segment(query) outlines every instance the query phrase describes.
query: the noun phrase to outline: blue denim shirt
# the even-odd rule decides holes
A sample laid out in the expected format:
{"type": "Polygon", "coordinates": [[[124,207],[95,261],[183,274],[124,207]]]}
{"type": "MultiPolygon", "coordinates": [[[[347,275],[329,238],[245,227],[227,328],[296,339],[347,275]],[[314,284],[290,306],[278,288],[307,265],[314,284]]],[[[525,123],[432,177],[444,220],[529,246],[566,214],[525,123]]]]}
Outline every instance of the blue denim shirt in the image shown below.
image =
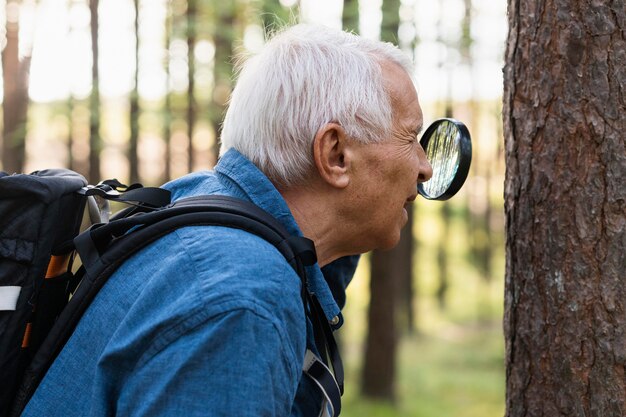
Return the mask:
{"type": "MultiPolygon", "coordinates": [[[[23,414],[27,416],[239,416],[318,416],[322,396],[301,371],[305,348],[313,345],[310,325],[305,318],[300,293],[300,279],[278,251],[272,245],[258,237],[236,229],[203,226],[183,228],[167,235],[134,255],[111,276],[83,317],[76,330],[45,377],[23,414]]],[[[291,234],[302,235],[285,201],[269,180],[250,162],[236,151],[230,150],[220,160],[214,171],[190,174],[166,185],[172,192],[174,200],[195,195],[210,194],[229,195],[252,201],[278,219],[291,234]]],[[[341,315],[340,309],[345,299],[344,291],[354,272],[358,258],[349,256],[326,266],[323,273],[317,265],[307,268],[310,289],[317,294],[328,320],[341,315]]]]}

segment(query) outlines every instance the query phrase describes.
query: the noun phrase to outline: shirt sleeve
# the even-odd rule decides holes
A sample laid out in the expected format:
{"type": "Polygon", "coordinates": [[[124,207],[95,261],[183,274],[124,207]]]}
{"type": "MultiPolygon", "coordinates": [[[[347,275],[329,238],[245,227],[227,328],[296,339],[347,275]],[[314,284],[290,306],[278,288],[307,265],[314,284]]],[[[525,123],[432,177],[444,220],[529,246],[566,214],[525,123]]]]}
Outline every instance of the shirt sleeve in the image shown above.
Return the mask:
{"type": "Polygon", "coordinates": [[[138,365],[125,379],[117,395],[118,400],[115,412],[117,416],[226,416],[289,416],[301,374],[301,364],[295,362],[277,325],[268,314],[260,314],[258,309],[242,309],[225,312],[191,328],[138,365]]]}

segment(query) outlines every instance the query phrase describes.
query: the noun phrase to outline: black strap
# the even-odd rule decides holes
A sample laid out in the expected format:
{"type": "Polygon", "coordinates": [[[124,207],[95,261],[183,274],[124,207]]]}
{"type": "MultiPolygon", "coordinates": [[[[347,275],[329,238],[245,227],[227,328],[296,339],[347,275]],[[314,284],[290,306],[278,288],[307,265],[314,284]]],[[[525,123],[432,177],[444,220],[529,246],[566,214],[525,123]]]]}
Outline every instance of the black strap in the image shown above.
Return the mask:
{"type": "Polygon", "coordinates": [[[321,355],[323,361],[327,366],[332,366],[335,378],[341,394],[344,392],[344,372],[343,365],[338,347],[334,338],[332,330],[326,318],[323,310],[315,294],[309,293],[308,302],[312,311],[310,316],[314,329],[314,336],[316,340],[316,344],[321,355]]]}
{"type": "Polygon", "coordinates": [[[96,196],[113,201],[118,201],[126,203],[137,203],[140,205],[152,208],[158,208],[167,206],[171,201],[171,192],[162,188],[152,187],[144,187],[139,184],[134,184],[128,187],[120,183],[116,180],[106,180],[95,186],[89,185],[84,187],[78,191],[79,194],[87,196],[96,196]]]}
{"type": "MultiPolygon", "coordinates": [[[[307,349],[303,366],[303,370],[306,375],[311,378],[322,392],[325,398],[325,402],[322,403],[322,407],[326,407],[326,401],[331,408],[330,416],[334,417],[339,415],[341,408],[341,390],[329,368],[311,351],[307,349]]],[[[320,415],[326,415],[324,412],[320,415]]]]}

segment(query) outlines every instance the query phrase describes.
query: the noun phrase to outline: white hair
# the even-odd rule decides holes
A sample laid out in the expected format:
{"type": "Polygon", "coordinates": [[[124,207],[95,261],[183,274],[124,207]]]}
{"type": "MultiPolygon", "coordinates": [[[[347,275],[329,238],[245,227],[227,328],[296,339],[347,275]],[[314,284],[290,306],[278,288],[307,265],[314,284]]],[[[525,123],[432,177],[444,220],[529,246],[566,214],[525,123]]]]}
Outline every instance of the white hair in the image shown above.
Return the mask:
{"type": "Polygon", "coordinates": [[[313,141],[318,130],[330,121],[341,125],[350,137],[366,143],[378,142],[391,133],[392,119],[391,102],[383,82],[381,61],[389,61],[401,66],[411,76],[412,64],[409,58],[392,44],[366,39],[353,34],[321,26],[301,24],[286,29],[272,38],[258,54],[248,59],[241,68],[237,84],[232,94],[222,129],[220,156],[232,147],[248,158],[275,184],[287,187],[305,182],[313,167],[313,141]]]}

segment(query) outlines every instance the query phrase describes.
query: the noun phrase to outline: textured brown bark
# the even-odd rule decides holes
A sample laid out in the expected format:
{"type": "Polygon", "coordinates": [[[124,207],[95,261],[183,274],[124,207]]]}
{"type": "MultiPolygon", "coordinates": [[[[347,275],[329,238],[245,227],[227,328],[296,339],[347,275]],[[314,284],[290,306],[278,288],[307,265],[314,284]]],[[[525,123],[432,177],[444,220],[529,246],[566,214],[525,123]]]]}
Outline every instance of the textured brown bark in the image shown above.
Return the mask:
{"type": "Polygon", "coordinates": [[[138,90],[139,74],[139,0],[134,0],[133,4],[135,13],[134,24],[135,48],[134,86],[130,96],[130,109],[129,113],[130,133],[128,154],[129,168],[129,184],[140,182],[139,173],[138,140],[139,138],[139,94],[138,90]]]}
{"type": "Polygon", "coordinates": [[[91,17],[90,23],[92,47],[92,89],[90,97],[90,137],[89,142],[90,146],[89,157],[89,172],[88,179],[90,183],[94,183],[100,180],[100,156],[102,145],[100,133],[100,107],[99,84],[99,67],[98,63],[99,57],[98,37],[99,29],[99,21],[98,14],[99,0],[89,0],[89,5],[91,17]]]}
{"type": "Polygon", "coordinates": [[[27,114],[29,98],[28,93],[28,75],[30,67],[30,54],[19,59],[19,15],[15,11],[19,10],[17,2],[7,1],[6,44],[2,52],[3,84],[4,93],[3,102],[3,118],[2,163],[3,170],[9,173],[23,173],[25,158],[25,145],[27,114]]]}
{"type": "Polygon", "coordinates": [[[195,83],[195,55],[194,57],[197,29],[197,7],[196,0],[189,0],[187,3],[187,43],[188,49],[187,53],[188,75],[187,104],[187,126],[188,148],[188,171],[192,172],[194,168],[194,158],[193,135],[196,116],[195,83]]]}
{"type": "MultiPolygon", "coordinates": [[[[395,396],[394,384],[396,363],[397,335],[397,329],[395,317],[398,297],[398,287],[407,274],[411,273],[411,250],[412,237],[410,229],[404,228],[402,234],[401,241],[397,247],[390,251],[373,251],[371,258],[370,285],[370,300],[368,314],[368,330],[363,367],[362,392],[364,396],[393,400],[395,396]]],[[[383,17],[381,28],[381,40],[396,43],[399,24],[399,0],[384,0],[382,5],[383,17]]]]}
{"type": "Polygon", "coordinates": [[[506,54],[504,112],[506,164],[505,203],[507,234],[507,254],[504,325],[506,338],[507,416],[619,417],[626,415],[626,249],[626,39],[626,8],[623,1],[509,0],[509,34],[506,54]]]}

